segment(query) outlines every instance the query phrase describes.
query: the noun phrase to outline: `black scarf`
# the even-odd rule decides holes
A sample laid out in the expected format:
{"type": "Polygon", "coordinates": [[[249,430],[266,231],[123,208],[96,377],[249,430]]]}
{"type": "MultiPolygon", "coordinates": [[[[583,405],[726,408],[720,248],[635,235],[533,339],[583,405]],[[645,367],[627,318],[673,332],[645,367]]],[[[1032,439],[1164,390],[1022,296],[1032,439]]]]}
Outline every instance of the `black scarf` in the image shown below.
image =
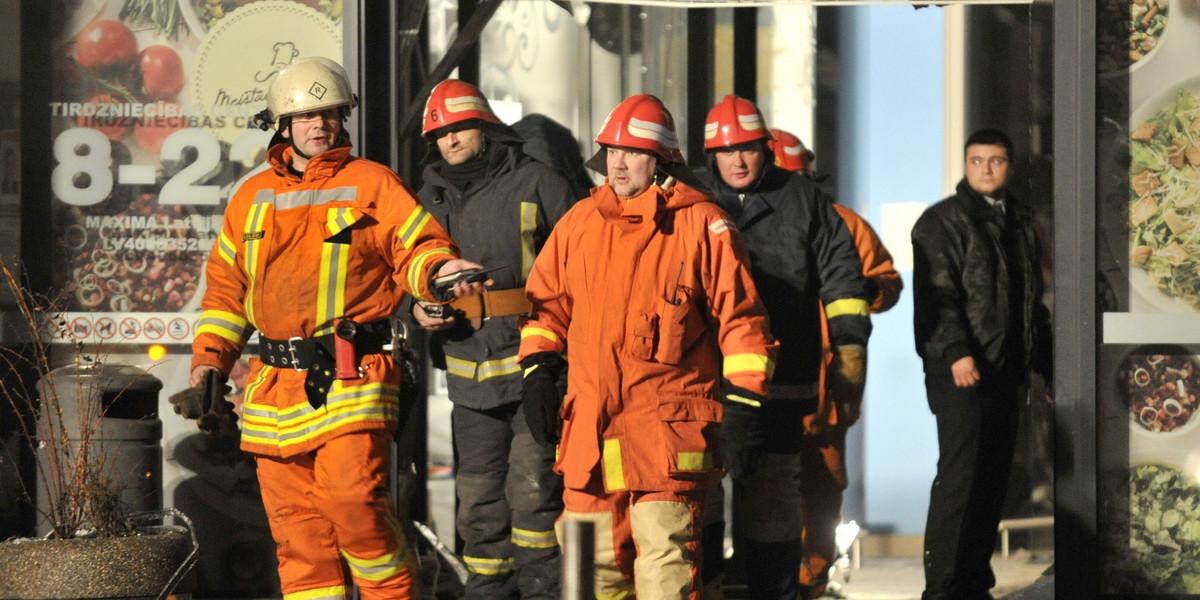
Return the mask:
{"type": "Polygon", "coordinates": [[[465,193],[472,184],[484,180],[491,166],[493,156],[502,144],[495,143],[485,138],[484,146],[479,154],[464,162],[456,165],[451,165],[443,161],[439,173],[447,182],[459,190],[465,193]]]}

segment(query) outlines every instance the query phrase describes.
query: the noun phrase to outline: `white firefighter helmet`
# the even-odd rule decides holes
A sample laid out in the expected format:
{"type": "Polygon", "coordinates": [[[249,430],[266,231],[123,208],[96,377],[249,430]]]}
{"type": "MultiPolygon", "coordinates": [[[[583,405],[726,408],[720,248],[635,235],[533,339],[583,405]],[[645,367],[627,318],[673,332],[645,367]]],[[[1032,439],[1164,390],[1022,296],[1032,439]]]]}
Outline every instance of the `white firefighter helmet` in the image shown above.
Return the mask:
{"type": "Polygon", "coordinates": [[[344,68],[334,61],[323,57],[304,57],[296,60],[283,68],[276,76],[267,92],[267,110],[263,119],[266,125],[278,126],[280,118],[340,106],[346,107],[344,116],[349,116],[350,112],[358,103],[357,96],[352,92],[348,76],[344,68]]]}

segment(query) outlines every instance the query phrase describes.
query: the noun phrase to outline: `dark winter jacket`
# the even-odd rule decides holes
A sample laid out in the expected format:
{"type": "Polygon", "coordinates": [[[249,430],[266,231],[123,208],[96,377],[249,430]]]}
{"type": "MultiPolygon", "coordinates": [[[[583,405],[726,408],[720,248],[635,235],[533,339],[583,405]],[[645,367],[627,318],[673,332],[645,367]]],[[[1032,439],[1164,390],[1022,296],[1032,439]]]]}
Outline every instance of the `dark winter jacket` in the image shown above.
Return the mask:
{"type": "Polygon", "coordinates": [[[991,206],[983,196],[971,189],[965,179],[958,184],[957,193],[926,209],[912,230],[914,253],[913,289],[915,341],[931,385],[953,385],[950,365],[965,356],[972,355],[982,376],[1002,376],[1018,385],[1026,378],[1031,367],[1047,377],[1050,373],[1049,313],[1042,301],[1041,247],[1032,225],[1032,212],[1028,205],[1005,191],[1003,214],[991,206]],[[1007,222],[1010,250],[1005,252],[1004,229],[1007,222]],[[1014,280],[1021,290],[1009,290],[1014,280]]]}
{"type": "MultiPolygon", "coordinates": [[[[428,165],[423,172],[423,185],[418,193],[419,200],[457,243],[463,258],[490,267],[506,267],[490,274],[495,283],[489,290],[502,290],[522,287],[537,255],[555,224],[578,198],[572,196],[570,186],[560,172],[527,156],[514,145],[500,144],[486,156],[491,161],[485,177],[468,185],[466,190],[459,190],[439,173],[446,164],[440,159],[428,165]]],[[[486,319],[479,330],[472,330],[468,319],[457,318],[454,328],[431,335],[431,350],[436,366],[444,357],[450,401],[473,409],[482,410],[521,400],[522,383],[517,354],[520,341],[516,315],[486,319]]],[[[411,311],[411,301],[404,307],[411,311]]]]}
{"type": "Polygon", "coordinates": [[[731,215],[744,236],[749,250],[753,280],[770,316],[771,331],[781,344],[772,384],[794,386],[811,390],[811,399],[816,397],[822,352],[822,329],[818,301],[823,302],[829,315],[831,345],[866,344],[871,330],[868,309],[875,292],[862,274],[862,265],[853,239],[844,222],[833,208],[831,199],[807,178],[768,164],[757,181],[745,190],[734,191],[720,177],[709,172],[699,172],[702,181],[711,189],[718,204],[731,215]]]}

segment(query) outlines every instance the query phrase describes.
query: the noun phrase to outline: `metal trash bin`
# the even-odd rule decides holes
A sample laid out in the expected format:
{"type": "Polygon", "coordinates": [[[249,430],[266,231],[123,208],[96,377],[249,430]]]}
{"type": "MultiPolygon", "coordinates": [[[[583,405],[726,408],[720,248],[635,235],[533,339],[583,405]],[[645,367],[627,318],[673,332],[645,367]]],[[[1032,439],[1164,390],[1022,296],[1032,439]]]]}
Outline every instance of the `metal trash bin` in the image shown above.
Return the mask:
{"type": "MultiPolygon", "coordinates": [[[[40,411],[38,426],[39,436],[66,434],[65,444],[57,447],[70,449],[70,456],[77,456],[82,442],[87,439],[92,446],[90,454],[93,460],[102,460],[100,472],[119,492],[121,506],[128,514],[162,509],[162,423],[157,414],[159,393],[163,386],[160,380],[141,369],[128,365],[95,364],[91,365],[68,365],[55,369],[39,383],[39,393],[44,400],[51,394],[56,395],[61,416],[47,414],[44,409],[40,411]]],[[[43,535],[49,532],[47,490],[42,478],[56,475],[49,463],[52,446],[43,441],[38,448],[37,498],[38,512],[37,534],[43,535]]]]}

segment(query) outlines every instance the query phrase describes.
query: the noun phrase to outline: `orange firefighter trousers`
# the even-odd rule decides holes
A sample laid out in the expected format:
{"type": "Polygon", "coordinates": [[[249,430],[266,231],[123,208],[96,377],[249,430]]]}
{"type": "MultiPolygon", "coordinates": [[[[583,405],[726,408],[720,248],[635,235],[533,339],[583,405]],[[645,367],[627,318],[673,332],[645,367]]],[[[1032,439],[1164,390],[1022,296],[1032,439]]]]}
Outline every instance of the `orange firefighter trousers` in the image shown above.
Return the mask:
{"type": "Polygon", "coordinates": [[[419,581],[415,579],[415,557],[408,546],[387,490],[391,436],[388,431],[370,430],[337,436],[312,452],[286,458],[257,456],[257,470],[263,499],[277,551],[283,599],[296,598],[330,600],[350,597],[343,569],[343,558],[362,599],[405,599],[419,596],[419,581]]]}

